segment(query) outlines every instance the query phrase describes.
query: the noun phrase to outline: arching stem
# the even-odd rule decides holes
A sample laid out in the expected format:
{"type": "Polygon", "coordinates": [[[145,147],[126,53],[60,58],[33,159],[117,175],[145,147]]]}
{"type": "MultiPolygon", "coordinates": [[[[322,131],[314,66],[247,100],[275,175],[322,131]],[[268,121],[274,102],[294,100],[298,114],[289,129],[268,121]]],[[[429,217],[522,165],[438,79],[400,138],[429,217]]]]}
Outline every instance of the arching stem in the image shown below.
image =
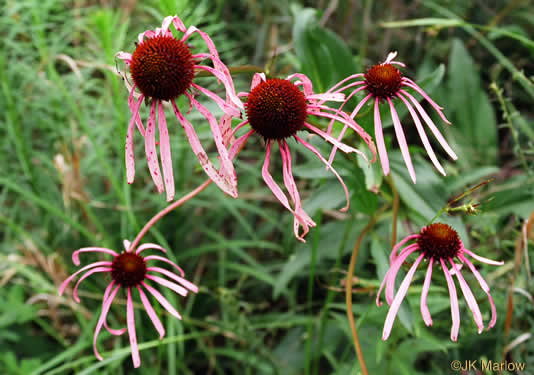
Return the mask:
{"type": "Polygon", "coordinates": [[[355,350],[360,366],[363,375],[369,375],[368,371],[366,367],[357,332],[352,309],[352,284],[355,266],[357,257],[361,243],[365,235],[372,229],[381,213],[383,213],[389,206],[385,205],[374,215],[363,229],[355,243],[348,268],[345,289],[347,311],[347,315],[349,322],[353,339],[355,350]]]}

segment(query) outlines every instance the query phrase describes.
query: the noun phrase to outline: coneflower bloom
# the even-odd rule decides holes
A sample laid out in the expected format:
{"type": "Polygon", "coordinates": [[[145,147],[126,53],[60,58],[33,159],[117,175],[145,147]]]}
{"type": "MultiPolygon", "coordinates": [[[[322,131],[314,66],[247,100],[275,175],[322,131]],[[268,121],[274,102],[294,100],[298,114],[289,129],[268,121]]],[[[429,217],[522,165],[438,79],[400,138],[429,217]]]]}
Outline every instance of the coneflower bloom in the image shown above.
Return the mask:
{"type": "Polygon", "coordinates": [[[123,60],[129,68],[133,82],[130,91],[128,102],[132,116],[128,126],[125,149],[125,156],[128,184],[134,181],[135,167],[133,141],[134,123],[145,140],[145,151],[150,173],[160,194],[165,186],[168,201],[173,200],[175,191],[169,137],[163,105],[163,101],[169,101],[179,122],[184,129],[190,144],[201,165],[210,178],[225,192],[237,198],[237,183],[234,169],[222,140],[222,136],[216,119],[210,111],[195,99],[193,92],[201,93],[215,102],[226,114],[237,117],[241,116],[242,103],[236,95],[232,79],[226,65],[220,60],[216,47],[208,35],[191,25],[187,30],[178,16],[168,16],[163,21],[162,27],[155,30],[148,30],[140,34],[133,54],[122,52],[117,53],[117,57],[123,60]],[[212,164],[200,142],[193,126],[176,105],[176,99],[183,95],[189,100],[189,111],[194,107],[204,116],[210,125],[216,147],[220,156],[220,173],[212,164]],[[196,73],[200,71],[207,72],[222,82],[226,90],[226,100],[204,87],[194,82],[196,73]],[[195,33],[201,37],[207,46],[208,53],[194,53],[191,46],[185,43],[195,33]],[[139,112],[143,100],[150,104],[150,112],[145,130],[139,112]],[[156,112],[158,120],[159,144],[163,178],[160,170],[156,147],[156,112]],[[175,38],[169,28],[171,24],[184,35],[179,39],[175,38]],[[211,60],[213,67],[201,63],[206,60],[211,60]]]}
{"type": "MultiPolygon", "coordinates": [[[[384,139],[379,107],[380,103],[387,102],[390,110],[397,140],[399,144],[402,156],[412,179],[415,184],[416,176],[402,126],[393,102],[395,98],[400,99],[408,110],[413,120],[424,147],[434,165],[442,175],[446,175],[445,171],[439,162],[431,146],[420,119],[421,116],[448,155],[456,161],[457,157],[432,120],[415,97],[406,90],[409,89],[415,90],[433,107],[444,122],[451,124],[442,112],[443,108],[438,105],[412,80],[404,76],[394,65],[405,67],[404,63],[393,60],[398,53],[392,52],[387,57],[386,61],[369,68],[366,73],[361,73],[350,76],[338,83],[327,92],[342,92],[349,89],[353,90],[342,105],[344,105],[358,92],[363,91],[367,94],[358,104],[349,117],[354,118],[362,108],[370,99],[374,98],[374,123],[375,137],[381,164],[384,174],[388,175],[390,171],[389,162],[384,139]]],[[[329,160],[331,161],[335,153],[335,147],[329,160]]],[[[343,136],[346,128],[342,132],[338,140],[343,136]]]]}
{"type": "Polygon", "coordinates": [[[349,195],[345,184],[338,173],[316,148],[297,135],[298,131],[306,129],[347,153],[354,152],[367,159],[364,153],[357,149],[342,143],[307,121],[308,116],[322,117],[338,121],[357,132],[367,144],[371,150],[374,158],[376,154],[375,146],[370,136],[353,120],[344,113],[337,113],[336,109],[319,103],[319,101],[344,101],[344,95],[339,93],[331,94],[314,94],[311,81],[304,74],[293,74],[284,79],[266,79],[265,74],[254,74],[250,93],[241,93],[237,95],[248,98],[245,104],[247,119],[235,127],[231,135],[248,123],[253,128],[237,139],[233,144],[229,152],[231,159],[252,134],[256,133],[265,139],[266,147],[266,153],[262,171],[263,178],[267,185],[282,205],[294,215],[294,233],[299,240],[304,242],[304,237],[315,223],[303,209],[300,196],[292,172],[292,158],[289,146],[286,140],[291,137],[318,157],[337,178],[341,183],[347,198],[347,205],[341,211],[347,210],[349,205],[349,195]],[[273,144],[278,144],[282,159],[284,184],[293,203],[292,208],[287,197],[273,178],[269,171],[271,151],[273,144]],[[302,235],[298,232],[301,225],[303,229],[302,235]]]}
{"type": "Polygon", "coordinates": [[[427,304],[427,299],[434,265],[441,265],[448,287],[450,298],[452,319],[451,340],[456,341],[458,336],[460,321],[459,304],[455,285],[452,276],[456,274],[461,290],[473,315],[480,334],[484,327],[482,316],[476,300],[460,271],[464,264],[469,268],[488,298],[491,306],[491,319],[488,325],[488,330],[496,324],[497,315],[495,305],[490,293],[490,288],[468,257],[490,265],[503,265],[504,262],[495,261],[479,256],[466,248],[455,230],[446,224],[434,223],[422,228],[421,233],[408,236],[395,245],[390,256],[390,266],[380,287],[376,301],[377,305],[381,306],[380,295],[385,285],[386,289],[386,301],[390,306],[384,326],[382,339],[386,340],[389,336],[396,316],[414,275],[423,258],[427,260],[428,264],[421,295],[420,309],[424,321],[427,326],[432,326],[432,320],[427,304]],[[395,280],[400,267],[412,253],[419,254],[403,280],[396,294],[394,294],[395,280]],[[409,241],[415,241],[412,244],[405,246],[409,241]],[[459,260],[460,264],[454,263],[459,260]]]}
{"type": "Polygon", "coordinates": [[[91,275],[97,273],[107,273],[111,277],[111,281],[105,290],[102,303],[102,309],[95,330],[93,342],[93,347],[96,358],[103,360],[97,349],[97,338],[103,326],[113,335],[121,335],[128,331],[134,367],[140,367],[140,359],[135,327],[133,301],[133,290],[137,290],[143,305],[148,315],[162,339],[165,334],[164,328],[144,291],[150,294],[172,315],[181,320],[181,316],[165,297],[153,287],[146,282],[150,281],[159,284],[171,289],[182,296],[186,296],[189,291],[198,293],[198,287],[184,278],[184,271],[177,265],[168,259],[158,255],[141,256],[141,252],[150,249],[160,250],[165,254],[166,250],[157,244],[147,243],[140,245],[136,250],[130,248],[130,241],[124,240],[125,251],[118,253],[111,249],[96,247],[87,247],[76,250],[72,255],[73,264],[80,266],[79,254],[89,252],[99,252],[112,255],[113,259],[109,261],[98,261],[83,267],[65,280],[58,289],[61,296],[68,285],[75,277],[84,272],[75,285],[73,292],[73,297],[79,304],[78,289],[81,282],[91,275]],[[124,289],[127,299],[126,314],[127,328],[113,329],[108,326],[106,319],[113,301],[119,290],[124,289]],[[178,271],[179,275],[166,269],[148,264],[148,262],[160,261],[168,264],[178,271]],[[158,273],[172,280],[170,281],[154,274],[158,273]]]}

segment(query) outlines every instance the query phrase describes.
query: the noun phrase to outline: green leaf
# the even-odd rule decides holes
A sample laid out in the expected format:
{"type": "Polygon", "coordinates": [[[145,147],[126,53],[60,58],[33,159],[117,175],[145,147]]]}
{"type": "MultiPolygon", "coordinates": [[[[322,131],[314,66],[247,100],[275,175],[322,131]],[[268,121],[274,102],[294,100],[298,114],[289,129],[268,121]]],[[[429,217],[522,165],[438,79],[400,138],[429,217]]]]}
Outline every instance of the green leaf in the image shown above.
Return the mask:
{"type": "Polygon", "coordinates": [[[323,92],[333,85],[337,82],[350,75],[356,73],[357,69],[350,50],[343,40],[333,32],[320,26],[316,18],[316,9],[303,8],[295,4],[292,9],[295,19],[293,30],[293,39],[296,55],[300,63],[300,71],[309,77],[313,81],[316,86],[315,92],[323,92]]]}

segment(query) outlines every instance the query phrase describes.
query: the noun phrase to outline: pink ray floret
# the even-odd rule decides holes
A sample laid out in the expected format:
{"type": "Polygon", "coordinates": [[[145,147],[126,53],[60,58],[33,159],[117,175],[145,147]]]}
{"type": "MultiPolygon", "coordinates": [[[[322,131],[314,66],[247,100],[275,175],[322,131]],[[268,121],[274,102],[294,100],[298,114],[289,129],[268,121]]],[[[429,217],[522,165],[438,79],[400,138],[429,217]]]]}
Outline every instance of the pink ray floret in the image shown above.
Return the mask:
{"type": "MultiPolygon", "coordinates": [[[[128,86],[130,90],[128,104],[132,115],[127,130],[125,149],[125,159],[127,179],[128,184],[133,183],[135,175],[134,139],[134,124],[145,140],[145,150],[147,162],[152,179],[159,193],[166,191],[167,202],[174,199],[175,191],[169,133],[163,103],[170,102],[178,121],[184,129],[192,149],[206,173],[224,192],[235,198],[237,197],[237,181],[233,165],[224,146],[221,131],[213,114],[195,99],[193,94],[200,93],[217,104],[226,116],[240,117],[243,104],[236,94],[232,78],[226,65],[221,61],[214,43],[207,34],[193,26],[186,28],[178,16],[168,16],[163,20],[162,27],[140,33],[135,53],[119,52],[115,56],[124,61],[130,72],[134,83],[128,86]],[[213,164],[199,140],[195,129],[177,107],[176,99],[183,95],[189,102],[189,109],[195,108],[209,123],[220,162],[220,172],[213,164]],[[223,84],[226,96],[225,100],[214,92],[193,81],[198,71],[207,72],[223,84]],[[195,34],[200,36],[209,51],[193,54],[186,41],[195,34]],[[140,114],[140,110],[142,102],[146,102],[151,105],[145,130],[140,114]],[[183,33],[181,39],[177,39],[170,30],[171,24],[178,32],[183,33]],[[212,66],[205,65],[204,61],[211,62],[212,66]],[[159,142],[155,137],[159,133],[159,142]]],[[[130,79],[123,74],[126,83],[130,79]]]]}
{"type": "MultiPolygon", "coordinates": [[[[360,91],[364,91],[368,94],[361,100],[351,114],[350,118],[355,118],[364,105],[369,102],[374,102],[374,128],[376,141],[382,169],[386,176],[390,173],[389,160],[384,139],[382,121],[379,109],[380,103],[387,103],[390,110],[395,133],[403,159],[413,182],[416,183],[416,176],[402,125],[393,101],[398,98],[406,107],[415,125],[423,145],[433,164],[442,175],[446,175],[445,170],[438,160],[434,152],[423,127],[420,117],[429,128],[445,151],[454,161],[458,158],[454,152],[429,116],[415,97],[405,90],[408,88],[421,95],[426,102],[434,109],[445,123],[450,124],[443,113],[442,108],[438,105],[412,80],[404,76],[394,65],[405,67],[404,63],[394,60],[397,54],[396,52],[390,52],[385,61],[369,68],[365,74],[359,73],[348,77],[327,91],[331,94],[339,93],[351,90],[338,110],[341,111],[353,96],[360,91]]],[[[333,147],[329,160],[333,160],[337,147],[333,147]]],[[[339,142],[344,135],[347,126],[345,126],[338,137],[339,142]]],[[[332,131],[333,120],[329,125],[328,134],[332,131]]]]}
{"type": "Polygon", "coordinates": [[[468,307],[472,314],[480,334],[484,328],[483,317],[476,300],[468,284],[462,275],[461,266],[466,264],[487,296],[491,307],[491,318],[488,324],[488,330],[494,326],[497,318],[497,314],[494,302],[490,294],[489,286],[467,256],[490,265],[501,265],[505,264],[478,256],[466,248],[453,229],[446,224],[436,223],[422,228],[421,233],[408,236],[397,244],[393,249],[390,258],[390,267],[386,274],[377,294],[376,303],[381,306],[380,296],[385,286],[386,292],[386,300],[390,307],[385,321],[382,338],[384,341],[388,338],[392,330],[394,321],[411,282],[418,267],[424,258],[428,263],[421,295],[421,314],[426,325],[430,326],[433,324],[427,301],[434,266],[441,266],[447,283],[450,298],[452,319],[451,340],[457,341],[460,324],[460,316],[457,290],[452,276],[457,278],[468,307]],[[396,292],[394,291],[396,278],[400,268],[411,254],[416,253],[418,256],[396,292]],[[460,261],[459,265],[453,261],[460,261]]]}
{"type": "MultiPolygon", "coordinates": [[[[335,176],[340,182],[346,196],[347,204],[340,211],[346,211],[349,206],[349,195],[348,190],[342,178],[329,161],[324,158],[319,151],[302,137],[297,135],[297,131],[305,130],[318,136],[346,153],[356,153],[367,161],[366,153],[343,143],[307,121],[308,116],[320,117],[339,122],[356,132],[368,146],[374,159],[376,155],[376,149],[371,137],[348,115],[323,104],[327,101],[344,101],[343,93],[314,93],[311,81],[304,75],[299,73],[291,75],[285,79],[267,79],[264,73],[256,73],[252,80],[250,92],[242,92],[237,95],[246,99],[247,119],[235,127],[225,138],[225,142],[231,142],[230,159],[235,156],[252,134],[258,134],[265,139],[265,157],[262,169],[262,178],[277,199],[294,217],[293,229],[296,238],[304,243],[305,236],[316,224],[304,210],[300,194],[292,172],[293,158],[287,139],[292,138],[314,154],[335,176]],[[282,174],[287,196],[270,173],[271,155],[274,145],[278,145],[282,161],[282,174]],[[253,128],[234,140],[236,131],[248,124],[253,128]]],[[[228,124],[221,124],[221,128],[228,129],[228,124]]]]}
{"type": "Polygon", "coordinates": [[[184,272],[180,267],[168,259],[157,255],[151,255],[144,257],[139,254],[143,251],[150,249],[166,252],[161,246],[151,243],[146,243],[133,250],[128,240],[124,240],[124,251],[120,253],[110,249],[97,247],[89,247],[76,250],[72,256],[74,264],[79,265],[79,254],[84,253],[103,253],[114,257],[109,261],[97,261],[83,267],[66,279],[59,287],[59,294],[62,295],[70,282],[80,274],[85,272],[78,280],[73,290],[73,297],[79,304],[78,288],[81,282],[95,273],[105,273],[111,276],[111,281],[105,289],[102,301],[102,309],[95,330],[93,342],[93,348],[95,355],[99,360],[103,359],[97,348],[98,336],[103,326],[113,335],[119,336],[128,331],[134,367],[139,367],[141,363],[136,333],[133,302],[133,290],[137,290],[143,306],[159,335],[160,339],[164,338],[165,332],[162,324],[145,292],[151,295],[171,314],[180,319],[180,315],[162,294],[145,282],[150,281],[168,288],[183,296],[187,296],[189,292],[198,293],[198,287],[184,278],[184,272]],[[126,327],[119,329],[111,329],[107,323],[107,317],[119,289],[125,290],[127,300],[126,311],[126,327]],[[179,271],[180,275],[163,268],[148,263],[160,261],[170,265],[175,269],[179,271]],[[173,281],[153,274],[155,273],[167,277],[173,281]]]}

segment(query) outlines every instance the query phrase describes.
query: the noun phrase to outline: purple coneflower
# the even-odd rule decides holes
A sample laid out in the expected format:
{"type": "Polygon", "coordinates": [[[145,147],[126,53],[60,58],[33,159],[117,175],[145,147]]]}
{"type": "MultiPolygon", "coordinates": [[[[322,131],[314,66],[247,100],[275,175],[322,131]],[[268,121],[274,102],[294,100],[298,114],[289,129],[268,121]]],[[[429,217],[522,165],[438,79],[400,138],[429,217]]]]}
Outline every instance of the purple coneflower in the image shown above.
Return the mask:
{"type": "Polygon", "coordinates": [[[163,106],[163,101],[170,101],[176,116],[185,131],[191,146],[201,165],[210,178],[225,192],[237,198],[237,182],[234,169],[222,140],[222,136],[216,119],[212,113],[194,98],[193,90],[203,94],[215,102],[226,114],[237,117],[241,116],[242,103],[236,95],[232,79],[228,69],[221,61],[215,46],[209,36],[192,25],[187,30],[178,16],[168,16],[163,21],[162,27],[139,34],[137,46],[133,54],[122,52],[117,53],[117,57],[123,60],[129,68],[133,82],[128,101],[132,115],[128,128],[125,149],[125,157],[128,183],[133,183],[135,172],[133,142],[134,122],[145,140],[145,150],[150,173],[159,193],[163,192],[164,184],[168,201],[172,201],[175,192],[169,136],[163,106]],[[221,166],[220,173],[212,164],[200,142],[194,128],[178,108],[175,100],[183,94],[189,99],[189,111],[194,107],[204,116],[209,123],[220,158],[221,166]],[[218,95],[194,82],[195,74],[201,70],[216,77],[225,86],[227,100],[222,99],[218,95]],[[195,33],[199,34],[207,46],[208,53],[193,53],[186,41],[195,33]],[[150,112],[145,130],[139,112],[143,101],[150,103],[150,112]],[[155,135],[156,129],[156,113],[157,111],[161,163],[163,171],[163,180],[161,174],[157,155],[155,135]],[[169,28],[171,24],[183,35],[181,39],[175,38],[169,28]],[[206,59],[211,60],[213,67],[200,63],[206,59]],[[138,100],[135,99],[136,88],[139,92],[138,100]]]}
{"type": "MultiPolygon", "coordinates": [[[[393,103],[393,99],[399,98],[407,108],[414,122],[424,147],[434,165],[442,175],[446,175],[445,171],[439,162],[429,142],[419,116],[423,119],[439,142],[450,157],[456,161],[457,157],[432,120],[415,97],[406,90],[413,89],[418,93],[433,107],[445,123],[450,124],[443,113],[442,108],[435,103],[414,81],[402,75],[395,65],[405,67],[404,63],[393,60],[398,53],[392,51],[384,62],[373,66],[364,73],[355,74],[345,79],[334,86],[328,92],[340,92],[349,89],[353,90],[346,100],[343,105],[357,93],[364,90],[367,94],[354,109],[350,117],[354,118],[360,110],[370,99],[374,97],[374,122],[375,136],[382,168],[385,175],[389,174],[390,170],[388,157],[384,140],[382,125],[379,109],[379,103],[386,101],[389,105],[395,132],[401,151],[402,156],[414,183],[416,182],[416,176],[401,123],[393,103]],[[353,79],[357,81],[346,84],[353,79]]],[[[331,161],[335,153],[335,147],[329,160],[331,161]]],[[[338,140],[343,136],[346,128],[342,132],[338,140]]]]}
{"type": "Polygon", "coordinates": [[[112,335],[121,335],[128,331],[134,367],[140,367],[140,358],[136,335],[132,294],[132,289],[137,289],[142,303],[148,315],[162,339],[165,334],[164,328],[153,308],[143,289],[147,291],[172,315],[181,320],[181,316],[163,295],[147,283],[148,280],[169,288],[185,297],[189,291],[198,293],[198,287],[192,283],[184,279],[184,271],[178,266],[167,258],[156,255],[151,255],[144,257],[139,254],[148,249],[154,249],[166,252],[161,246],[151,243],[146,243],[139,246],[135,252],[130,247],[130,241],[124,240],[125,251],[118,253],[111,249],[95,247],[82,248],[75,251],[72,256],[74,265],[80,265],[79,254],[87,252],[100,252],[109,254],[113,256],[112,261],[100,261],[92,263],[82,268],[66,279],[58,289],[61,296],[68,284],[80,273],[87,271],[78,281],[73,290],[73,296],[76,302],[80,302],[78,295],[78,287],[83,280],[95,273],[108,273],[111,277],[111,281],[105,290],[102,303],[102,310],[94,333],[93,346],[95,355],[99,360],[103,360],[97,349],[97,338],[103,325],[112,335]],[[108,327],[106,319],[112,303],[120,288],[124,288],[127,296],[127,304],[126,313],[127,327],[118,330],[108,327]],[[179,272],[180,276],[161,267],[148,265],[147,261],[162,261],[172,266],[179,272]],[[172,279],[173,282],[150,273],[158,273],[172,279]]]}
{"type": "Polygon", "coordinates": [[[232,134],[248,123],[253,128],[234,142],[229,152],[231,159],[252,134],[256,133],[264,138],[266,145],[266,155],[262,170],[263,179],[276,197],[294,216],[294,233],[299,240],[304,242],[304,237],[315,223],[303,209],[299,193],[292,172],[292,158],[289,146],[285,140],[292,137],[317,156],[338,179],[342,185],[347,198],[347,205],[341,211],[347,210],[349,205],[349,195],[345,184],[338,173],[316,148],[297,135],[298,131],[306,129],[347,153],[355,152],[367,160],[366,156],[361,151],[340,142],[325,132],[307,122],[308,116],[318,116],[341,122],[355,131],[362,137],[371,150],[374,158],[376,154],[375,146],[370,136],[353,120],[344,113],[324,105],[318,101],[344,101],[344,95],[339,93],[313,94],[311,81],[304,74],[294,74],[284,79],[266,79],[265,74],[255,74],[253,78],[250,92],[238,94],[248,99],[245,106],[248,119],[237,125],[232,134]],[[294,209],[290,204],[288,199],[269,172],[270,157],[273,144],[278,144],[282,159],[284,184],[294,205],[294,209]],[[299,226],[303,227],[303,233],[299,235],[299,226]],[[294,83],[291,79],[298,79],[294,83]]]}
{"type": "Polygon", "coordinates": [[[462,292],[473,315],[480,334],[484,327],[482,316],[476,300],[467,283],[461,274],[460,270],[465,263],[469,268],[488,297],[491,307],[491,319],[487,329],[492,328],[495,324],[497,317],[495,305],[490,293],[490,288],[479,272],[466,256],[467,255],[481,262],[493,265],[503,265],[504,262],[494,261],[477,255],[465,247],[455,230],[446,224],[436,223],[422,228],[421,233],[408,236],[395,245],[390,256],[390,266],[380,287],[376,301],[377,305],[381,306],[380,297],[383,288],[386,287],[386,301],[390,306],[384,326],[382,339],[386,340],[389,336],[400,305],[406,294],[415,272],[424,257],[428,260],[428,266],[422,290],[420,307],[423,320],[427,326],[432,326],[432,321],[427,304],[427,298],[434,264],[440,264],[445,276],[450,294],[452,321],[451,340],[457,340],[460,323],[460,317],[457,293],[452,275],[456,275],[462,292]],[[418,253],[419,255],[403,280],[396,294],[394,295],[395,280],[400,267],[412,253],[418,253]],[[410,241],[416,242],[400,249],[403,245],[410,241]],[[462,264],[453,263],[457,258],[462,264]],[[447,263],[450,264],[451,269],[448,268],[447,263]]]}

